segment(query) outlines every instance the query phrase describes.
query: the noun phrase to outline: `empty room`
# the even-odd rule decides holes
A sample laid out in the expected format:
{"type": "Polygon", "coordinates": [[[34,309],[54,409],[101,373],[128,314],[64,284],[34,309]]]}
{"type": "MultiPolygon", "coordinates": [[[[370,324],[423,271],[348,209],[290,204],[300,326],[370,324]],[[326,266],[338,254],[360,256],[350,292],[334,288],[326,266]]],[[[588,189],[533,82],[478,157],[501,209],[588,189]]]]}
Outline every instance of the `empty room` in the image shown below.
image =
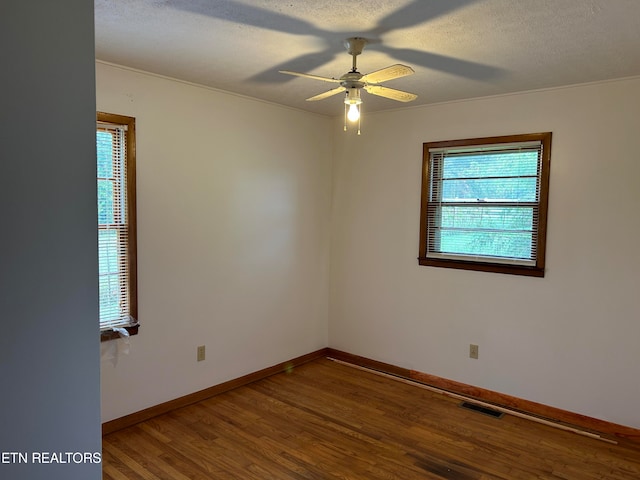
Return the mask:
{"type": "Polygon", "coordinates": [[[640,2],[629,0],[414,0],[366,1],[168,0],[29,2],[9,0],[0,7],[4,68],[2,80],[3,202],[6,214],[2,248],[2,432],[0,436],[0,477],[15,479],[499,479],[640,479],[640,253],[640,161],[640,2]]]}

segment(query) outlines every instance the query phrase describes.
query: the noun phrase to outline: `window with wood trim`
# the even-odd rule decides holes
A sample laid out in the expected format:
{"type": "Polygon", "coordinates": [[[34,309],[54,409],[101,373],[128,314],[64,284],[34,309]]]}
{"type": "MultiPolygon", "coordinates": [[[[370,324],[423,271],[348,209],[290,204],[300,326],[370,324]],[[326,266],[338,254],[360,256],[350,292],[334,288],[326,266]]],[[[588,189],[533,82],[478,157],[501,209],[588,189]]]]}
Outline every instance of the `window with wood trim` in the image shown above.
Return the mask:
{"type": "Polygon", "coordinates": [[[102,341],[120,337],[117,329],[125,329],[128,334],[136,334],[138,329],[137,316],[136,224],[135,118],[99,112],[97,116],[96,142],[97,150],[97,190],[98,224],[99,290],[99,321],[102,341]]]}
{"type": "Polygon", "coordinates": [[[423,167],[419,265],[476,270],[543,277],[545,269],[545,250],[551,140],[552,133],[543,133],[424,143],[423,148],[423,167]]]}

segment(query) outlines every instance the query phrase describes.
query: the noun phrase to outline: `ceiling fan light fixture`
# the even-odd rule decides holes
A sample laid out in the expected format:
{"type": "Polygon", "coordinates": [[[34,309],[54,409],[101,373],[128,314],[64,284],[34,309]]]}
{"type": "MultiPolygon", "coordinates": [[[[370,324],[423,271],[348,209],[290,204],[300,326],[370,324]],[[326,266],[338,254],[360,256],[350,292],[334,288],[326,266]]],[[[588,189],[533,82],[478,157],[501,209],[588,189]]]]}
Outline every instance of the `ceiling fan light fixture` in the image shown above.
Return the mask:
{"type": "Polygon", "coordinates": [[[359,106],[362,102],[359,88],[349,88],[345,97],[344,103],[348,106],[348,110],[347,117],[349,121],[354,122],[360,119],[360,110],[359,106]]]}
{"type": "Polygon", "coordinates": [[[353,88],[349,88],[347,89],[347,93],[345,97],[344,103],[348,105],[358,105],[362,103],[362,101],[360,93],[360,89],[355,87],[353,88]]]}
{"type": "Polygon", "coordinates": [[[345,106],[345,113],[344,130],[347,131],[347,120],[353,123],[358,122],[358,129],[357,134],[360,135],[361,106],[362,102],[360,94],[360,88],[354,87],[346,88],[346,94],[344,102],[345,106]]]}

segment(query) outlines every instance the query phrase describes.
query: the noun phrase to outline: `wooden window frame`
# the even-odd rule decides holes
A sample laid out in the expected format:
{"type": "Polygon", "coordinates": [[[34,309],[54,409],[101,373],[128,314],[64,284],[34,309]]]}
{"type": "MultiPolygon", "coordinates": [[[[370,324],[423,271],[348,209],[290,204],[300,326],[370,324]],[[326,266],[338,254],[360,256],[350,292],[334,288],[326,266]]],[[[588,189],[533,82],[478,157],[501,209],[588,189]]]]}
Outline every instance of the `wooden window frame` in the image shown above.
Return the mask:
{"type": "Polygon", "coordinates": [[[519,275],[539,277],[544,277],[545,271],[545,261],[549,183],[550,157],[552,132],[479,138],[423,143],[423,152],[420,225],[420,241],[418,261],[419,265],[519,275]],[[535,265],[529,266],[485,261],[453,259],[441,259],[428,257],[428,227],[430,219],[428,215],[431,190],[430,179],[431,149],[470,147],[497,144],[521,143],[539,141],[542,147],[539,180],[539,198],[537,203],[538,219],[537,225],[535,265]]]}
{"type": "MultiPolygon", "coordinates": [[[[127,116],[102,112],[97,112],[96,118],[98,122],[127,126],[126,145],[126,210],[126,216],[128,220],[128,232],[127,251],[129,282],[128,286],[129,304],[129,315],[137,321],[133,324],[120,326],[131,335],[137,335],[139,330],[138,317],[137,276],[137,232],[136,209],[136,141],[135,118],[127,116]]],[[[100,330],[100,336],[101,342],[120,338],[120,334],[116,330],[110,329],[100,330]]]]}

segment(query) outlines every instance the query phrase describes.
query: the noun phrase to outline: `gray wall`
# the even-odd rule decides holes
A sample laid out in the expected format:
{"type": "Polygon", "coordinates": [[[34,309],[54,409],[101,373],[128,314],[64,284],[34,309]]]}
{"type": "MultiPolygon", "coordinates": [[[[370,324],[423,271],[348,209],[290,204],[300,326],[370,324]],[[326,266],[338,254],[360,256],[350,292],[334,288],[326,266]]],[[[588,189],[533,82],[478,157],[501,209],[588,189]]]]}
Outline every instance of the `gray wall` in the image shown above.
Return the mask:
{"type": "Polygon", "coordinates": [[[33,452],[100,452],[99,339],[97,321],[96,206],[95,157],[95,87],[93,3],[85,0],[44,1],[2,0],[0,4],[0,186],[0,360],[0,453],[0,479],[88,480],[101,478],[101,465],[88,463],[33,464],[33,452]],[[28,463],[5,463],[7,451],[27,453],[28,463]]]}

